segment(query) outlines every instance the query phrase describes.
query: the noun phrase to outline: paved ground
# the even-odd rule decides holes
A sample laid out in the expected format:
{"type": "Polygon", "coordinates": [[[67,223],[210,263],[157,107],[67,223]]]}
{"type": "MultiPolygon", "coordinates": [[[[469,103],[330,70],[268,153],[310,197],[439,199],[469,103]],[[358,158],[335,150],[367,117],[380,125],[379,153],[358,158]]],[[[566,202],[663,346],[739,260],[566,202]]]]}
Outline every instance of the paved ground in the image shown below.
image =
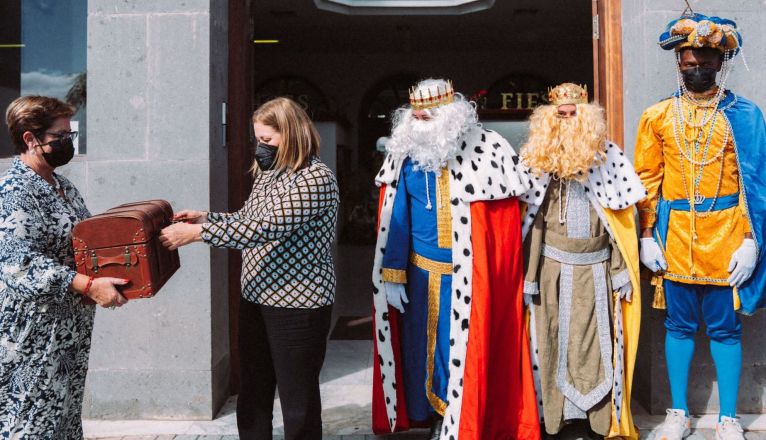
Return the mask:
{"type": "MultiPolygon", "coordinates": [[[[191,435],[165,435],[161,436],[136,436],[114,437],[99,437],[98,440],[231,440],[238,439],[238,436],[226,436],[204,435],[197,436],[191,435]]],[[[325,436],[324,440],[367,440],[380,439],[395,440],[399,439],[404,440],[426,439],[428,433],[423,432],[415,434],[401,434],[389,436],[359,435],[331,436],[325,436]]],[[[687,440],[714,440],[715,437],[713,429],[694,430],[687,440]]],[[[760,431],[755,432],[746,432],[745,436],[747,440],[762,440],[766,439],[766,432],[760,431]]],[[[563,436],[559,439],[566,440],[589,440],[581,436],[563,436]]],[[[648,438],[649,431],[642,431],[641,438],[648,438]]],[[[277,435],[272,440],[283,440],[285,437],[277,435]]]]}
{"type": "MultiPolygon", "coordinates": [[[[426,439],[427,431],[378,438],[372,434],[370,425],[372,365],[373,357],[371,340],[329,340],[327,358],[320,378],[323,402],[324,440],[367,440],[379,438],[394,439],[426,439]]],[[[236,420],[235,416],[236,398],[232,397],[224,406],[214,421],[110,421],[88,420],[84,421],[85,434],[87,439],[136,440],[212,440],[237,439],[236,420]]],[[[743,426],[750,431],[746,436],[748,440],[766,440],[766,416],[745,415],[741,417],[743,426]]],[[[689,440],[714,440],[715,416],[694,417],[693,424],[696,429],[689,440]]],[[[645,439],[652,429],[662,421],[664,417],[645,414],[638,405],[634,405],[635,421],[645,439]]],[[[280,406],[278,398],[275,403],[274,428],[275,440],[282,440],[284,433],[280,406]]],[[[573,429],[558,438],[564,440],[587,439],[582,430],[573,429]]]]}
{"type": "MultiPolygon", "coordinates": [[[[323,404],[324,440],[361,440],[382,439],[400,440],[426,439],[427,431],[381,437],[372,435],[370,426],[372,365],[373,357],[371,340],[329,340],[326,361],[320,378],[323,404]]],[[[219,440],[238,439],[234,412],[237,400],[233,397],[223,407],[214,421],[109,421],[85,420],[84,425],[86,438],[105,440],[219,440]]],[[[347,247],[338,260],[339,287],[334,316],[339,317],[357,317],[369,315],[371,309],[368,278],[353,276],[353,271],[345,268],[356,267],[361,260],[371,266],[372,252],[370,247],[347,247]]],[[[766,440],[766,416],[743,416],[742,424],[752,432],[746,433],[747,440],[766,440]]],[[[694,420],[695,429],[688,440],[714,440],[714,416],[704,416],[694,420]]],[[[634,405],[636,423],[641,430],[642,438],[648,438],[651,431],[665,417],[643,414],[640,407],[634,405]]],[[[280,406],[277,398],[275,404],[274,427],[274,440],[284,440],[280,406]]],[[[562,440],[586,439],[582,430],[571,429],[558,438],[562,440]]],[[[365,326],[365,319],[351,321],[350,325],[365,326]]]]}

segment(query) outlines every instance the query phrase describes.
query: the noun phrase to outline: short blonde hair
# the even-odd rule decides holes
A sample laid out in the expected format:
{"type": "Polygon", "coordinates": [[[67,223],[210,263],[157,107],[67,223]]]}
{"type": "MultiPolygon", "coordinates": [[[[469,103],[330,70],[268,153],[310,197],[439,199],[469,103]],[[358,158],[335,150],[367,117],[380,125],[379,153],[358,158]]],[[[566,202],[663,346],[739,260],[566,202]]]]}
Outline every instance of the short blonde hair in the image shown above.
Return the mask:
{"type": "MultiPolygon", "coordinates": [[[[271,127],[281,135],[282,142],[278,150],[274,167],[275,170],[287,170],[296,171],[308,165],[310,158],[319,154],[320,148],[320,136],[305,110],[293,100],[285,97],[278,97],[263,104],[253,113],[251,122],[255,124],[257,122],[271,127]]],[[[255,162],[251,168],[254,174],[260,170],[255,162]]]]}
{"type": "Polygon", "coordinates": [[[27,146],[23,139],[24,133],[28,131],[40,137],[60,118],[70,118],[77,112],[74,107],[56,98],[30,95],[20,97],[11,102],[6,111],[6,123],[17,153],[21,154],[27,151],[27,146]]]}

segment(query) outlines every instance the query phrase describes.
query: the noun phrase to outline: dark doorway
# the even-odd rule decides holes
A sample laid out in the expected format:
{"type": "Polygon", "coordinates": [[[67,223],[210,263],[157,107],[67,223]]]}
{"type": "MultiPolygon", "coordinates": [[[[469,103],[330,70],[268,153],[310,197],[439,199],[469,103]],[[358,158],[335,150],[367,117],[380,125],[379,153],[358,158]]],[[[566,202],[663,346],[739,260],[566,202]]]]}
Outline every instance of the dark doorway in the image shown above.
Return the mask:
{"type": "MultiPolygon", "coordinates": [[[[453,79],[456,89],[479,103],[482,122],[505,136],[518,148],[527,130],[524,120],[536,103],[543,103],[547,86],[569,81],[587,85],[602,103],[609,103],[608,113],[613,121],[621,120],[621,83],[618,97],[613,96],[614,87],[621,74],[619,19],[619,0],[568,1],[552,0],[496,1],[490,9],[461,15],[346,15],[318,9],[312,0],[254,0],[250,2],[231,0],[230,27],[230,52],[238,54],[236,59],[230,58],[230,82],[230,130],[234,130],[234,119],[240,119],[240,130],[246,129],[255,101],[255,87],[272,78],[300,77],[315,86],[324,98],[324,109],[315,118],[328,145],[322,145],[333,164],[342,186],[337,269],[339,279],[335,317],[363,316],[371,313],[370,276],[376,193],[372,180],[380,156],[375,149],[377,138],[390,132],[390,111],[407,101],[401,89],[427,76],[453,79]],[[362,216],[361,227],[354,228],[355,216],[362,216]]],[[[241,140],[230,143],[230,209],[238,209],[249,193],[250,176],[244,173],[252,158],[247,135],[231,133],[241,140]]],[[[234,317],[239,296],[239,261],[231,256],[231,309],[234,317]]],[[[236,320],[232,318],[232,342],[236,341],[236,320]]],[[[236,366],[236,344],[232,343],[232,366],[236,366]]],[[[232,388],[236,392],[236,374],[234,370],[232,388]]],[[[312,111],[312,100],[306,99],[306,107],[312,111]]]]}

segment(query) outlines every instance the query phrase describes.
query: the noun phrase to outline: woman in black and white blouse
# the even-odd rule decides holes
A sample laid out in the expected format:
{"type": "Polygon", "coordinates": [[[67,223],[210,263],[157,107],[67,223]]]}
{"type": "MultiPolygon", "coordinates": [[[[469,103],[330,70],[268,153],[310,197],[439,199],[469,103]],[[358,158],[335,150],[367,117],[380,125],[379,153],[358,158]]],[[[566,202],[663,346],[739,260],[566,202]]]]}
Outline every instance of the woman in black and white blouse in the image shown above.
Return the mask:
{"type": "Polygon", "coordinates": [[[242,280],[242,299],[239,310],[239,339],[241,383],[237,409],[238,428],[241,439],[271,439],[273,402],[277,384],[282,404],[286,439],[321,439],[321,404],[319,390],[319,374],[324,358],[336,283],[332,254],[339,198],[336,180],[331,170],[319,160],[319,137],[306,112],[291,99],[277,98],[262,105],[252,116],[257,142],[253,189],[243,208],[235,213],[214,213],[186,210],[178,212],[175,219],[187,222],[172,225],[162,231],[161,240],[170,250],[197,241],[203,241],[213,246],[243,250],[242,280]]]}

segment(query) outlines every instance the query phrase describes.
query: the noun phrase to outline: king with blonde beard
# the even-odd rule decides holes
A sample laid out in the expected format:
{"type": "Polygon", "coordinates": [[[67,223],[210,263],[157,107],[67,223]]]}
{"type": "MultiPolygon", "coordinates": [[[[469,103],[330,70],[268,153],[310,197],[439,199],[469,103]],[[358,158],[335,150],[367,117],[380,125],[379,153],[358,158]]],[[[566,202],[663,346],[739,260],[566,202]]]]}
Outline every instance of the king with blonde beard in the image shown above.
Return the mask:
{"type": "Polygon", "coordinates": [[[630,393],[640,318],[640,294],[638,271],[637,235],[634,218],[634,205],[647,194],[630,162],[618,146],[606,140],[606,128],[603,109],[596,104],[589,104],[587,89],[566,82],[550,90],[549,105],[538,107],[531,117],[529,140],[521,150],[522,161],[532,176],[532,188],[520,198],[527,206],[522,227],[525,266],[524,295],[529,315],[533,369],[540,415],[547,433],[555,435],[569,422],[582,418],[596,434],[608,437],[639,438],[630,411],[630,393]]]}
{"type": "Polygon", "coordinates": [[[431,426],[430,439],[502,439],[538,440],[540,436],[527,334],[523,318],[522,283],[523,279],[518,196],[529,189],[533,181],[506,140],[478,124],[475,106],[453,90],[451,83],[443,80],[424,80],[410,91],[410,105],[396,111],[391,139],[386,144],[388,155],[375,181],[381,188],[378,236],[373,273],[375,348],[372,415],[374,432],[384,434],[419,426],[431,426]]]}

